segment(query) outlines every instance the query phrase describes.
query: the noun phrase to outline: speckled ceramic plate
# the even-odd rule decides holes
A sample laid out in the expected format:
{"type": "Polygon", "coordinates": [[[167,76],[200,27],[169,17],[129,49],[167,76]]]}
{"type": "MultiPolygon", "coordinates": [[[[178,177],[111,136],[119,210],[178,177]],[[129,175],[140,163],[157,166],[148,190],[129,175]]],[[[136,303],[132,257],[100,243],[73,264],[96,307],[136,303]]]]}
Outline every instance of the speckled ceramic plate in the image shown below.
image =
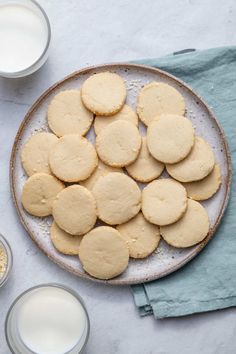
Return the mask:
{"type": "MultiPolygon", "coordinates": [[[[230,157],[224,134],[214,115],[200,97],[181,81],[170,75],[160,70],[139,65],[125,64],[108,64],[81,70],[72,74],[50,88],[40,97],[28,112],[18,131],[12,151],[10,170],[11,187],[15,205],[21,221],[31,237],[42,251],[53,261],[65,269],[80,277],[98,281],[84,272],[77,257],[65,256],[57,252],[52,245],[49,236],[49,227],[51,223],[51,218],[40,218],[32,217],[23,210],[21,203],[21,195],[23,184],[27,178],[21,165],[20,158],[20,152],[23,145],[30,136],[37,131],[48,131],[46,113],[48,105],[55,94],[64,89],[80,88],[84,80],[92,74],[107,70],[118,73],[125,79],[128,91],[127,103],[135,108],[137,94],[143,85],[154,80],[167,83],[178,89],[185,98],[187,108],[186,115],[192,122],[197,134],[209,142],[215,154],[216,160],[220,165],[222,174],[222,186],[215,196],[202,204],[207,208],[210,220],[210,231],[206,239],[196,246],[186,249],[176,249],[167,245],[163,240],[159,247],[151,256],[144,260],[130,260],[128,269],[121,275],[107,282],[107,283],[120,285],[125,284],[135,284],[152,280],[165,276],[180,268],[198,254],[213,236],[223,216],[228,200],[230,187],[231,171],[230,157]]],[[[90,131],[88,135],[89,140],[94,141],[94,132],[90,131]]]]}

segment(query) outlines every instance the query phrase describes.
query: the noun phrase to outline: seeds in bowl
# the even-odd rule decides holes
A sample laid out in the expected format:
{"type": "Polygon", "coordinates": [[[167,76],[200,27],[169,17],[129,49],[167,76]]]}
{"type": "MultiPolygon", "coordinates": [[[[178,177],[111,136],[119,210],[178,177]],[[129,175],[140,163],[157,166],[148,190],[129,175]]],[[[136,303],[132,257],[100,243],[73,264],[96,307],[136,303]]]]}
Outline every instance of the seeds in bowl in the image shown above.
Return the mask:
{"type": "Polygon", "coordinates": [[[1,277],[2,279],[6,271],[7,267],[7,254],[5,249],[1,243],[0,244],[0,283],[1,281],[1,277]]]}

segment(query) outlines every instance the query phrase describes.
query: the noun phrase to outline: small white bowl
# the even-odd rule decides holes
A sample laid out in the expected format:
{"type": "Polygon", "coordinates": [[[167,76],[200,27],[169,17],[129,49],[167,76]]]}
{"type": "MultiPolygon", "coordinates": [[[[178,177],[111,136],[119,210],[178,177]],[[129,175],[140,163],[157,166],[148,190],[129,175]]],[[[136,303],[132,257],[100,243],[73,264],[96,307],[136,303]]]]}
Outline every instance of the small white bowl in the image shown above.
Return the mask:
{"type": "Polygon", "coordinates": [[[0,279],[0,288],[5,284],[8,279],[10,272],[12,268],[13,260],[12,252],[9,244],[5,238],[0,234],[0,247],[1,245],[4,249],[6,253],[7,257],[7,264],[6,269],[3,276],[0,279]]]}

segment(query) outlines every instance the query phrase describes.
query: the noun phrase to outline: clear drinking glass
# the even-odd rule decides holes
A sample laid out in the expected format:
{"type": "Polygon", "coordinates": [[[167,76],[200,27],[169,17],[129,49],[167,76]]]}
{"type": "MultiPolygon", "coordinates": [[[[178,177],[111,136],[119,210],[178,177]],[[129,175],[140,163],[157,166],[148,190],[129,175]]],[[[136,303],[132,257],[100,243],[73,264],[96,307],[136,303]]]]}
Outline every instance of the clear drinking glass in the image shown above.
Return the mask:
{"type": "MultiPolygon", "coordinates": [[[[8,78],[17,78],[27,76],[38,70],[46,61],[48,57],[50,44],[51,40],[51,29],[49,20],[47,15],[42,7],[34,0],[0,0],[0,6],[11,5],[18,5],[23,6],[33,11],[40,19],[45,30],[47,37],[45,47],[41,54],[36,61],[29,66],[22,70],[14,72],[2,71],[0,70],[0,76],[8,78]]],[[[14,59],[17,60],[17,57],[14,59]]]]}
{"type": "Polygon", "coordinates": [[[26,346],[20,336],[17,318],[22,304],[27,300],[27,296],[41,288],[54,287],[61,289],[67,292],[73,296],[80,304],[84,310],[85,318],[85,324],[84,329],[82,335],[78,337],[78,341],[75,347],[63,354],[77,354],[81,353],[85,347],[88,340],[90,329],[90,323],[88,313],[86,309],[85,305],[81,297],[73,290],[63,285],[52,283],[48,284],[44,284],[37,286],[31,288],[24,292],[19,296],[16,299],[11,306],[7,314],[5,322],[5,333],[7,342],[10,349],[13,354],[40,354],[34,352],[26,346]]]}

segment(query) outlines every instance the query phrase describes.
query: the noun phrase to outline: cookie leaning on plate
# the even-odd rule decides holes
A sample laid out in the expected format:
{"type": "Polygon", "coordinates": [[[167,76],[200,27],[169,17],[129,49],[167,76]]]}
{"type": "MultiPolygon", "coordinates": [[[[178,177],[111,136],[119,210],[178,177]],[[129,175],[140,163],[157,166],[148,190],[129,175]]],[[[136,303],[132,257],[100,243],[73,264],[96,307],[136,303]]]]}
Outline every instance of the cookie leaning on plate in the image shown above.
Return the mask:
{"type": "Polygon", "coordinates": [[[26,142],[23,147],[21,151],[21,160],[23,167],[26,172],[28,176],[30,176],[36,173],[44,173],[51,174],[51,170],[49,164],[49,154],[52,147],[58,140],[57,136],[51,133],[45,132],[41,132],[43,133],[38,133],[31,136],[26,142]]]}
{"type": "Polygon", "coordinates": [[[138,128],[133,124],[128,121],[119,120],[110,124],[101,131],[98,135],[96,139],[96,146],[97,152],[101,160],[105,163],[111,166],[116,167],[123,167],[132,163],[137,157],[139,153],[141,146],[141,137],[139,133],[138,128]]]}
{"type": "Polygon", "coordinates": [[[122,173],[124,171],[120,168],[116,168],[105,164],[99,159],[98,162],[98,164],[91,176],[90,176],[85,180],[80,182],[79,184],[85,187],[90,190],[92,190],[93,187],[99,178],[99,177],[104,176],[111,172],[118,172],[122,173]]]}
{"type": "Polygon", "coordinates": [[[147,142],[148,148],[152,156],[159,161],[166,163],[176,163],[184,159],[190,152],[194,144],[194,130],[192,124],[190,120],[182,116],[176,115],[162,115],[156,120],[154,119],[149,125],[147,131],[147,142]]]}
{"type": "Polygon", "coordinates": [[[199,137],[195,137],[195,142],[193,147],[189,155],[183,160],[178,163],[174,164],[167,164],[166,167],[167,171],[172,177],[181,182],[188,182],[197,181],[202,179],[206,177],[213,169],[215,162],[214,155],[210,146],[206,141],[199,137]]]}
{"type": "Polygon", "coordinates": [[[106,175],[107,176],[100,177],[93,187],[92,192],[96,200],[98,217],[103,221],[110,225],[115,225],[120,224],[126,222],[136,215],[139,211],[141,207],[141,192],[136,182],[126,175],[122,173],[113,172],[106,175]]]}
{"type": "Polygon", "coordinates": [[[142,211],[146,219],[150,222],[157,225],[166,225],[171,224],[175,222],[181,218],[186,210],[187,206],[187,194],[185,188],[178,182],[170,178],[165,178],[163,179],[156,180],[150,183],[143,189],[142,196],[142,211]]]}
{"type": "Polygon", "coordinates": [[[162,163],[153,158],[149,151],[147,147],[146,137],[142,137],[142,144],[141,149],[137,158],[133,163],[125,167],[129,175],[135,179],[136,180],[140,182],[146,183],[151,181],[160,176],[163,171],[165,167],[166,166],[162,163]]]}
{"type": "Polygon", "coordinates": [[[115,277],[122,273],[127,268],[129,259],[129,253],[128,248],[125,242],[118,231],[111,227],[106,226],[102,226],[94,229],[84,236],[81,242],[80,247],[79,257],[85,271],[90,274],[90,275],[99,279],[110,279],[115,277]]]}
{"type": "Polygon", "coordinates": [[[136,126],[138,126],[138,119],[137,115],[131,107],[126,104],[125,104],[120,111],[113,115],[109,116],[96,116],[94,122],[94,130],[97,136],[101,131],[101,130],[111,123],[118,120],[124,120],[129,121],[135,125],[136,126]]]}
{"type": "Polygon", "coordinates": [[[93,114],[89,111],[86,108],[82,103],[80,90],[74,90],[70,90],[62,91],[55,96],[52,100],[49,105],[47,114],[48,118],[48,124],[51,129],[56,135],[60,137],[66,134],[74,134],[85,135],[88,131],[93,121],[93,114]]]}
{"type": "Polygon", "coordinates": [[[82,235],[86,233],[91,230],[94,226],[96,222],[97,217],[96,210],[96,203],[94,198],[91,192],[85,188],[81,186],[77,185],[71,185],[58,194],[55,199],[52,206],[52,214],[58,226],[62,229],[68,233],[72,235],[82,235]]]}
{"type": "Polygon", "coordinates": [[[187,192],[188,197],[195,200],[205,200],[210,198],[216,193],[219,188],[221,184],[221,173],[219,165],[215,165],[212,171],[208,176],[203,179],[199,181],[194,182],[184,183],[183,184],[187,192]]]}
{"type": "Polygon", "coordinates": [[[120,110],[124,104],[127,94],[125,84],[123,78],[118,75],[114,73],[108,72],[103,72],[90,76],[83,84],[81,90],[81,97],[84,104],[90,111],[97,115],[101,115],[108,116],[114,114],[120,110]]]}
{"type": "Polygon", "coordinates": [[[123,224],[117,226],[117,230],[119,231],[121,235],[128,245],[130,257],[140,259],[144,258],[150,255],[157,247],[161,239],[159,230],[158,226],[150,223],[144,218],[141,212],[129,221],[123,224]]]}
{"type": "Polygon", "coordinates": [[[79,247],[83,236],[76,236],[69,234],[60,228],[58,226],[54,221],[51,226],[50,231],[51,240],[54,247],[61,253],[68,255],[78,255],[79,251],[79,247]]]}
{"type": "Polygon", "coordinates": [[[179,248],[183,248],[192,246],[200,242],[207,236],[209,229],[209,221],[207,213],[204,207],[199,203],[193,200],[188,199],[188,203],[186,212],[181,219],[172,225],[162,226],[160,230],[162,236],[167,243],[175,247],[179,248]]]}
{"type": "Polygon", "coordinates": [[[76,182],[84,180],[90,176],[93,172],[98,164],[98,160],[96,152],[93,145],[85,138],[81,137],[76,134],[68,134],[60,138],[57,143],[53,145],[52,150],[51,148],[49,159],[50,167],[54,175],[60,179],[66,182],[76,182]]]}
{"type": "Polygon", "coordinates": [[[52,205],[58,193],[64,189],[65,187],[63,183],[53,176],[48,174],[42,173],[37,173],[28,178],[23,187],[22,196],[22,204],[26,211],[32,215],[41,217],[51,215],[52,211],[52,205]]]}
{"type": "Polygon", "coordinates": [[[162,114],[171,114],[184,115],[185,109],[185,102],[183,96],[173,87],[169,85],[162,82],[151,82],[143,87],[139,93],[137,103],[137,112],[141,120],[144,124],[148,126],[151,121],[156,117],[162,114]]]}

